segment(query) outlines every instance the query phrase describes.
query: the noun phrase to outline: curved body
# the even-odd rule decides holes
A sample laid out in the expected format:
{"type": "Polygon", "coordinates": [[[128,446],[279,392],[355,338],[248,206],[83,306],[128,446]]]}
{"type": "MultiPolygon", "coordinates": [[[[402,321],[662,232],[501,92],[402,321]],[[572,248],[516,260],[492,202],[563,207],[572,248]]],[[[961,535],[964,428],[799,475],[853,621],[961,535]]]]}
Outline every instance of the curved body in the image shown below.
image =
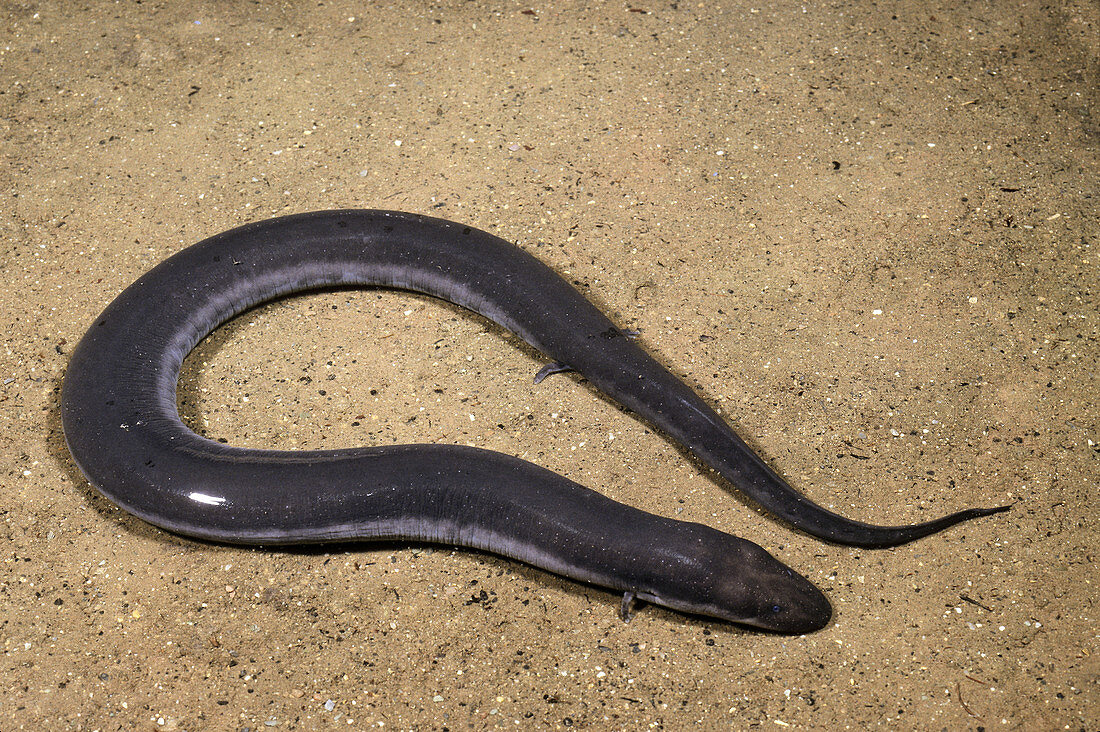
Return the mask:
{"type": "Polygon", "coordinates": [[[697,524],[661,518],[627,507],[531,463],[488,450],[446,445],[410,445],[327,451],[278,451],[235,448],[200,437],[181,423],[175,403],[179,369],[190,350],[219,324],[257,304],[304,290],[337,286],[382,286],[426,293],[474,310],[516,333],[540,351],[580,372],[595,386],[675,439],[765,508],[804,531],[831,541],[868,546],[897,545],[996,509],[972,509],[921,525],[882,528],[842,518],[805,499],[768,468],[701,398],[647,354],[550,268],[507,242],[479,230],[438,219],[396,212],[347,210],[296,215],[243,226],[205,240],[170,257],[137,280],[107,307],[75,349],[62,388],[62,419],[69,450],[88,480],[117,505],[164,529],[189,536],[232,543],[273,544],[358,539],[402,539],[453,544],[485,550],[673,608],[784,632],[806,632],[826,624],[830,605],[814,586],[752,543],[697,524]]]}

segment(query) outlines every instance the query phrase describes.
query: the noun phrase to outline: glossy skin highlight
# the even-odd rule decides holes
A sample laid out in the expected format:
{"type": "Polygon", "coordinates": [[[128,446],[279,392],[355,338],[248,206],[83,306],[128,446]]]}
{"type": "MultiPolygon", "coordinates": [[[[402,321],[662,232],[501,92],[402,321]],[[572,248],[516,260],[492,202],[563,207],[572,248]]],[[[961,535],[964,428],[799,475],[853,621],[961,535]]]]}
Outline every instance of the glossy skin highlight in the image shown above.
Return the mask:
{"type": "Polygon", "coordinates": [[[68,447],[85,477],[111,501],[149,522],[178,534],[229,543],[281,544],[390,539],[444,543],[484,550],[671,608],[779,632],[800,633],[822,628],[831,616],[827,599],[809,582],[751,542],[696,524],[658,517],[618,503],[543,468],[500,453],[454,445],[407,445],[320,451],[245,450],[202,438],[182,424],[176,409],[176,384],[183,359],[202,338],[232,317],[263,302],[306,290],[342,286],[392,287],[425,293],[474,310],[513,332],[551,358],[581,373],[597,388],[671,436],[766,509],[800,529],[830,541],[867,546],[897,545],[996,509],[969,509],[923,525],[877,527],[835,515],[797,493],[763,463],[701,398],[646,353],[550,268],[511,244],[482,231],[440,219],[389,211],[347,210],[302,214],[251,224],[211,237],[170,257],[137,280],[110,304],[74,350],[62,392],[62,419],[68,447]]]}

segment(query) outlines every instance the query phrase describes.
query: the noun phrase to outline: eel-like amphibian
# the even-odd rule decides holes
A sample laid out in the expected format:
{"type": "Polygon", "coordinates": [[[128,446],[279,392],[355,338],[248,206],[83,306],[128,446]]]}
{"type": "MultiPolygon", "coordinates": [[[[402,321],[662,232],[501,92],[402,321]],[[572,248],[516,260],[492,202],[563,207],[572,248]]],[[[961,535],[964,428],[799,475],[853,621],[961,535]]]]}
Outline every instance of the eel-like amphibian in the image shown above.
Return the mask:
{"type": "Polygon", "coordinates": [[[831,541],[873,547],[900,544],[999,509],[971,509],[917,526],[880,527],[849,520],[810,502],[775,474],[696,393],[653,359],[553,270],[512,244],[473,228],[435,218],[388,211],[344,210],[294,215],[242,226],[182,250],[142,276],[106,308],[74,350],[65,378],[61,405],[65,436],[74,460],[92,484],[113,502],[154,525],[183,535],[231,543],[282,544],[348,540],[397,539],[461,545],[513,558],[564,576],[624,592],[624,609],[634,599],[780,632],[805,633],[827,624],[830,604],[815,586],[753,543],[698,524],[659,517],[622,505],[541,467],[504,454],[464,446],[423,444],[322,451],[279,451],[236,448],[201,437],[182,424],[176,406],[176,383],[183,359],[199,341],[226,320],[265,301],[306,290],[342,286],[394,287],[425,293],[474,310],[516,334],[673,438],[763,507],[803,531],[831,541]]]}

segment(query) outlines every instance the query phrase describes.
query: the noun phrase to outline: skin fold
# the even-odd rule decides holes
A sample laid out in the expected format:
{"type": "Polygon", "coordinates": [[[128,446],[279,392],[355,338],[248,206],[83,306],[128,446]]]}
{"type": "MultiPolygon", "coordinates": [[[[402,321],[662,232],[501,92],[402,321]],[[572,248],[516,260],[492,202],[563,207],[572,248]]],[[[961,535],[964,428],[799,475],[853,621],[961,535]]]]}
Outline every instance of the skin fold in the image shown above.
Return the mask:
{"type": "Polygon", "coordinates": [[[872,547],[899,545],[971,518],[1005,509],[969,509],[927,523],[889,528],[842,518],[803,497],[767,466],[698,395],[647,354],[553,270],[505,240],[460,224],[401,212],[345,210],[294,215],[239,227],[182,250],[141,277],[104,310],[75,349],[62,386],[62,418],[67,444],[80,470],[108,499],[150,523],[179,534],[228,543],[273,544],[392,539],[452,544],[487,551],[655,604],[779,632],[800,633],[822,628],[830,619],[830,604],[816,587],[755,544],[698,524],[663,518],[620,504],[539,466],[500,453],[456,445],[407,445],[320,451],[244,450],[203,438],[182,424],[176,408],[176,386],[183,359],[202,338],[228,319],[263,302],[307,290],[346,286],[390,287],[425,293],[471,309],[508,329],[677,441],[761,506],[802,531],[832,542],[872,547]]]}

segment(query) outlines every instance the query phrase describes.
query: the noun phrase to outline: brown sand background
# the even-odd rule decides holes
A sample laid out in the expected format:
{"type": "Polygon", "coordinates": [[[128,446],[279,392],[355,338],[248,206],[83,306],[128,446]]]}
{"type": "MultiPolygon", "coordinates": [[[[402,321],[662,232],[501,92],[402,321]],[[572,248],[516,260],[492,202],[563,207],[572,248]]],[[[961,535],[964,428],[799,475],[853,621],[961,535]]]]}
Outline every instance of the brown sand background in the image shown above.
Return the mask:
{"type": "Polygon", "coordinates": [[[0,729],[623,729],[748,728],[1100,729],[1096,494],[1100,454],[1097,398],[1100,8],[1095,2],[771,3],[634,2],[624,4],[135,2],[0,2],[0,198],[5,346],[0,355],[3,541],[0,729]],[[835,622],[807,638],[767,635],[649,607],[624,625],[615,596],[490,556],[444,548],[393,546],[290,552],[203,545],[168,535],[114,509],[83,480],[64,448],[57,403],[68,355],[90,321],[122,288],[159,260],[208,234],[278,214],[336,207],[390,207],[461,220],[515,241],[566,275],[716,406],[803,492],[845,514],[882,523],[918,521],[968,506],[1016,502],[1014,511],[889,551],[826,546],[758,513],[664,439],[569,375],[530,385],[543,360],[501,329],[446,304],[391,292],[339,292],[296,298],[249,313],[216,333],[190,358],[181,381],[181,412],[198,431],[243,445],[308,448],[432,441],[467,443],[517,454],[648,511],[694,520],[756,540],[823,588],[835,606],[835,622]]]}

